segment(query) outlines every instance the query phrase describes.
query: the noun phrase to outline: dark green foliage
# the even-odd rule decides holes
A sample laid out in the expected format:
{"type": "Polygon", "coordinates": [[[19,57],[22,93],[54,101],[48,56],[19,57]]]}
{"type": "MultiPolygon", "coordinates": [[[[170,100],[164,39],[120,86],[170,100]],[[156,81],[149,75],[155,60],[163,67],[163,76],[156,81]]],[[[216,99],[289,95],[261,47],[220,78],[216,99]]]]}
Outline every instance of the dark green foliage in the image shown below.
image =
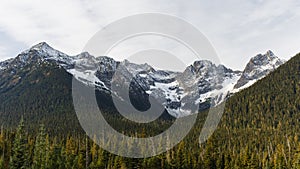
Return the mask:
{"type": "Polygon", "coordinates": [[[28,129],[32,132],[37,132],[38,124],[43,123],[46,127],[48,131],[57,135],[66,132],[74,132],[78,133],[81,129],[73,107],[71,93],[72,76],[66,72],[63,68],[58,67],[54,64],[49,63],[29,65],[19,70],[14,77],[21,80],[14,82],[17,84],[6,84],[8,83],[12,83],[13,79],[5,79],[9,77],[8,73],[12,70],[8,70],[0,75],[1,82],[3,82],[0,86],[0,124],[6,128],[16,126],[22,115],[23,117],[28,129]],[[10,87],[12,85],[15,87],[10,87]]]}
{"type": "MultiPolygon", "coordinates": [[[[30,133],[34,133],[37,132],[38,124],[43,123],[49,135],[62,136],[66,133],[73,134],[83,134],[84,132],[79,123],[73,106],[72,93],[72,75],[67,72],[62,68],[53,63],[42,63],[38,64],[30,64],[17,71],[15,76],[11,77],[9,72],[13,70],[7,70],[3,73],[0,74],[0,125],[8,128],[16,126],[22,115],[30,133]]],[[[171,122],[165,122],[165,120],[147,124],[143,124],[133,123],[128,120],[124,120],[116,111],[112,106],[113,104],[110,95],[104,92],[96,91],[97,100],[100,108],[104,109],[103,113],[107,121],[117,130],[122,132],[123,128],[135,128],[134,132],[141,132],[141,128],[148,128],[148,126],[152,126],[153,130],[145,135],[155,135],[163,131],[170,126],[171,122]],[[125,122],[120,128],[120,121],[125,122]]],[[[87,88],[84,84],[79,83],[82,88],[87,88]]],[[[169,120],[170,118],[165,116],[166,112],[162,118],[169,120]]]]}
{"type": "Polygon", "coordinates": [[[24,169],[28,168],[29,165],[28,156],[29,153],[27,147],[27,142],[24,127],[24,123],[23,118],[22,118],[18,127],[17,130],[14,141],[12,146],[13,146],[11,151],[12,153],[9,164],[11,169],[24,169]]]}
{"type": "MultiPolygon", "coordinates": [[[[0,167],[5,168],[11,168],[15,165],[21,166],[27,164],[31,167],[37,163],[35,161],[37,154],[49,153],[49,158],[39,161],[47,161],[48,168],[60,169],[67,168],[86,168],[86,164],[90,168],[165,168],[172,169],[183,168],[198,168],[202,169],[213,168],[242,168],[255,169],[300,168],[300,131],[300,55],[297,55],[268,76],[250,87],[232,96],[226,103],[226,108],[220,123],[217,129],[211,137],[203,144],[199,146],[198,142],[198,138],[207,115],[207,112],[200,112],[196,124],[187,137],[180,143],[172,149],[167,152],[154,157],[142,159],[135,159],[120,157],[112,154],[102,149],[90,140],[86,141],[86,136],[79,130],[72,133],[71,126],[65,126],[64,131],[60,137],[50,136],[48,142],[45,134],[42,129],[37,134],[24,132],[24,127],[18,128],[16,132],[3,129],[0,136],[0,151],[2,155],[0,159],[0,167]],[[27,158],[23,158],[23,154],[28,154],[27,158]],[[16,137],[21,134],[23,137],[16,137]],[[18,158],[22,160],[12,160],[18,158]]],[[[115,113],[107,112],[104,113],[107,120],[119,131],[124,131],[128,135],[144,137],[160,132],[172,124],[173,120],[159,120],[149,125],[144,126],[127,121],[115,113]]],[[[52,111],[44,110],[51,115],[40,113],[50,118],[44,120],[46,128],[50,126],[48,122],[58,118],[53,115],[58,111],[66,113],[64,106],[63,106],[52,111]]],[[[56,122],[58,127],[69,125],[64,123],[59,118],[56,122]]],[[[62,116],[65,117],[71,117],[77,119],[75,115],[62,116]]],[[[30,118],[27,126],[33,126],[30,118]]],[[[125,150],[130,151],[130,148],[124,148],[125,150]]],[[[20,110],[23,114],[28,113],[20,110]]],[[[55,102],[52,107],[56,107],[55,102]]],[[[12,116],[10,120],[15,120],[12,116]]],[[[6,95],[8,98],[13,96],[6,95]]],[[[58,67],[57,70],[62,71],[58,67]]],[[[10,107],[11,110],[15,109],[10,107]]]]}
{"type": "Polygon", "coordinates": [[[34,149],[33,164],[33,168],[36,169],[43,169],[48,168],[49,164],[49,147],[48,143],[49,143],[47,135],[46,136],[44,125],[41,125],[39,131],[39,132],[36,138],[34,149]]]}

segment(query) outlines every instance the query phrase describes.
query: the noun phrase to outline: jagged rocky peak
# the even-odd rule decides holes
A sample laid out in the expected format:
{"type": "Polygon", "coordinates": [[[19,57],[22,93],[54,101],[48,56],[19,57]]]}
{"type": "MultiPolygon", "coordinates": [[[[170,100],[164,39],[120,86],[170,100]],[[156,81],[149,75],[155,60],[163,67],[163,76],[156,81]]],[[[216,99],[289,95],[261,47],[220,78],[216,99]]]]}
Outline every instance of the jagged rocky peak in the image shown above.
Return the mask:
{"type": "Polygon", "coordinates": [[[198,60],[200,61],[196,61],[191,65],[187,67],[186,71],[190,71],[191,73],[196,74],[203,71],[203,69],[214,66],[214,65],[211,61],[205,60],[198,60]]]}
{"type": "Polygon", "coordinates": [[[112,58],[107,56],[99,56],[95,58],[97,59],[95,60],[98,60],[100,62],[112,62],[110,63],[114,62],[118,62],[116,61],[112,58]]]}
{"type": "Polygon", "coordinates": [[[251,59],[249,63],[249,66],[255,65],[259,66],[270,65],[274,66],[282,64],[282,61],[276,56],[274,54],[271,50],[269,50],[264,54],[259,54],[255,56],[252,58],[251,59]]]}
{"type": "Polygon", "coordinates": [[[24,51],[17,56],[15,60],[15,62],[21,62],[24,64],[29,63],[33,61],[41,61],[45,59],[50,59],[60,61],[67,60],[71,60],[68,58],[70,57],[65,54],[53,48],[45,42],[41,42],[33,46],[29,49],[24,51]]]}
{"type": "MultiPolygon", "coordinates": [[[[264,54],[259,54],[253,57],[249,62],[243,72],[233,70],[221,64],[216,64],[207,60],[202,60],[196,61],[186,68],[184,72],[173,72],[166,70],[158,70],[147,64],[139,64],[133,63],[127,60],[120,62],[106,56],[101,56],[95,57],[87,52],[81,53],[75,56],[69,56],[53,48],[44,41],[19,54],[16,58],[0,62],[0,75],[8,68],[12,68],[9,72],[16,72],[26,65],[38,65],[45,62],[51,62],[63,68],[81,82],[88,85],[95,86],[99,91],[111,92],[111,84],[112,80],[116,80],[120,84],[130,84],[131,93],[135,98],[141,102],[147,100],[149,94],[162,102],[168,112],[175,117],[183,116],[189,114],[189,107],[199,104],[199,109],[206,109],[210,106],[208,102],[212,101],[212,105],[216,105],[222,102],[232,94],[242,89],[250,86],[259,79],[264,77],[283,63],[272,51],[268,51],[264,54]],[[115,77],[117,71],[121,75],[115,77]]],[[[114,94],[122,100],[125,100],[119,94],[114,94]]]]}
{"type": "Polygon", "coordinates": [[[191,83],[189,84],[194,84],[193,80],[194,81],[200,81],[212,79],[217,80],[224,80],[225,77],[231,77],[237,75],[241,73],[240,71],[234,71],[229,68],[228,68],[221,64],[217,65],[207,60],[201,60],[199,61],[195,61],[192,65],[188,66],[186,70],[183,73],[180,78],[184,80],[183,81],[191,83]],[[185,78],[188,77],[192,77],[191,76],[195,78],[185,78]]]}
{"type": "Polygon", "coordinates": [[[198,60],[199,61],[195,61],[193,64],[193,67],[198,68],[207,67],[208,66],[212,66],[213,64],[211,61],[207,60],[198,60]]]}
{"type": "Polygon", "coordinates": [[[272,71],[274,70],[282,64],[284,63],[284,61],[280,59],[270,50],[269,50],[264,54],[259,54],[250,59],[249,63],[246,66],[242,74],[241,78],[240,78],[235,86],[235,88],[239,88],[244,87],[242,88],[248,87],[256,81],[262,78],[272,71]]]}
{"type": "Polygon", "coordinates": [[[266,53],[266,55],[270,57],[274,57],[275,56],[276,57],[272,51],[270,50],[269,49],[266,53]]]}
{"type": "Polygon", "coordinates": [[[87,52],[83,52],[75,56],[76,59],[89,59],[94,57],[87,52]]]}
{"type": "Polygon", "coordinates": [[[260,72],[269,72],[275,69],[279,66],[284,63],[284,61],[278,58],[273,52],[269,50],[264,54],[259,54],[253,57],[250,61],[246,66],[244,73],[246,75],[250,78],[258,78],[260,72]]]}
{"type": "Polygon", "coordinates": [[[98,63],[98,73],[108,74],[109,72],[110,74],[114,73],[119,63],[119,62],[116,61],[112,58],[105,56],[98,56],[100,57],[96,57],[96,59],[98,63]]]}
{"type": "Polygon", "coordinates": [[[147,73],[155,71],[154,68],[149,65],[145,63],[146,64],[139,64],[133,63],[125,59],[125,60],[120,63],[122,66],[126,67],[127,71],[128,71],[134,74],[137,74],[141,72],[146,72],[144,73],[149,72],[147,73]]]}

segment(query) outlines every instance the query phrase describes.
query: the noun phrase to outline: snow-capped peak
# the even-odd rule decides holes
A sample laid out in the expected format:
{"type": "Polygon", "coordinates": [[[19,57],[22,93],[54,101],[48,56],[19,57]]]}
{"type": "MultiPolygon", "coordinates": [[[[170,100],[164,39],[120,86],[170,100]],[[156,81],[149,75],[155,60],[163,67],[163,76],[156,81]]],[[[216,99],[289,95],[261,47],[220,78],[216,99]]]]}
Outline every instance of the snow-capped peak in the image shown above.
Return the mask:
{"type": "Polygon", "coordinates": [[[68,56],[62,52],[59,51],[53,48],[45,42],[40,42],[42,43],[39,43],[33,46],[30,50],[34,50],[45,56],[49,56],[53,58],[53,57],[68,56]]]}
{"type": "MultiPolygon", "coordinates": [[[[271,50],[269,50],[264,54],[259,54],[255,56],[252,59],[251,57],[250,63],[253,63],[253,65],[261,66],[272,65],[276,64],[276,62],[280,62],[282,61],[276,56],[274,54],[271,50]]],[[[279,64],[281,63],[277,63],[279,64]]]]}
{"type": "Polygon", "coordinates": [[[251,85],[258,80],[264,77],[269,73],[274,70],[282,64],[284,63],[284,61],[280,59],[270,50],[269,50],[264,54],[259,54],[251,58],[249,62],[246,66],[241,77],[235,86],[236,90],[238,88],[243,88],[247,87],[251,85]]]}
{"type": "Polygon", "coordinates": [[[24,51],[17,56],[17,60],[20,62],[24,63],[29,62],[34,62],[43,60],[48,59],[57,61],[62,62],[60,61],[64,62],[64,60],[69,60],[69,56],[53,48],[45,42],[41,42],[33,46],[29,49],[24,51]]]}
{"type": "Polygon", "coordinates": [[[52,47],[45,42],[41,42],[31,47],[31,50],[44,50],[45,51],[54,50],[52,47]]]}
{"type": "Polygon", "coordinates": [[[42,43],[39,43],[33,46],[29,49],[22,52],[20,55],[24,55],[29,53],[30,52],[38,52],[39,54],[50,55],[48,56],[52,55],[52,56],[57,54],[58,53],[63,53],[56,50],[49,45],[45,42],[40,42],[42,43]]]}

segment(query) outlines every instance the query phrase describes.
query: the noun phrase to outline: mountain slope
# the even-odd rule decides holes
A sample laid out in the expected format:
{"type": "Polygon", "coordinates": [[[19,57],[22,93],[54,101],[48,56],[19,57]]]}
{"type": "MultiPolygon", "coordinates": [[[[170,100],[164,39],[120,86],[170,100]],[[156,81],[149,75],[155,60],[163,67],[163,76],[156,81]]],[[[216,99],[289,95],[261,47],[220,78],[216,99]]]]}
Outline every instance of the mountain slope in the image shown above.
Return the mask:
{"type": "Polygon", "coordinates": [[[251,124],[249,119],[257,118],[260,116],[265,116],[262,119],[265,123],[273,126],[282,128],[289,127],[296,125],[300,118],[299,114],[300,110],[300,99],[299,95],[300,91],[300,54],[298,54],[264,78],[260,80],[248,88],[237,93],[226,102],[227,107],[229,112],[231,116],[231,120],[226,120],[227,123],[230,123],[230,121],[236,119],[235,117],[239,117],[243,116],[243,120],[237,122],[241,124],[253,126],[258,125],[262,125],[263,122],[255,123],[251,124]],[[282,125],[278,126],[280,122],[282,125]],[[238,111],[243,110],[245,111],[238,111]],[[294,121],[291,123],[289,122],[294,121]]]}
{"type": "MultiPolygon", "coordinates": [[[[86,146],[86,140],[75,136],[65,136],[62,141],[57,142],[57,140],[50,137],[50,148],[45,151],[51,153],[51,164],[55,168],[71,168],[71,166],[78,165],[84,166],[86,162],[81,154],[90,153],[97,152],[94,158],[85,157],[91,159],[88,164],[92,167],[99,168],[106,168],[104,167],[117,168],[123,167],[130,168],[239,168],[253,168],[257,169],[274,168],[299,168],[300,132],[299,134],[300,104],[300,54],[266,76],[253,85],[232,96],[227,100],[225,111],[217,129],[209,140],[199,146],[199,135],[202,129],[203,124],[208,111],[199,113],[197,122],[186,138],[176,146],[167,152],[157,156],[143,159],[137,159],[125,158],[111,154],[90,142],[90,146],[86,146]],[[63,163],[56,159],[64,159],[63,163]]],[[[8,131],[1,136],[8,136],[4,138],[7,144],[0,144],[2,149],[7,151],[3,159],[4,163],[8,164],[10,159],[10,153],[13,146],[13,137],[9,137],[12,133],[8,131]]],[[[123,126],[123,131],[133,131],[130,135],[137,136],[145,136],[145,131],[152,130],[156,123],[152,127],[148,126],[141,129],[123,126]]],[[[130,146],[120,147],[120,151],[132,150],[130,146]]],[[[34,139],[29,139],[32,141],[27,144],[29,152],[34,152],[30,147],[34,139]]],[[[27,138],[33,138],[37,135],[26,135],[27,138]]],[[[28,158],[31,163],[35,158],[28,158]]],[[[120,125],[121,120],[114,122],[120,125]]],[[[161,143],[169,143],[167,139],[161,143]]],[[[110,139],[114,142],[114,136],[110,139]]],[[[0,137],[1,141],[4,137],[0,137]]]]}
{"type": "Polygon", "coordinates": [[[30,124],[29,128],[35,128],[40,123],[44,123],[54,133],[61,133],[66,130],[70,132],[77,132],[81,130],[72,104],[71,89],[72,76],[65,71],[64,69],[60,68],[53,63],[47,64],[46,63],[36,66],[29,65],[20,70],[16,71],[13,76],[8,76],[9,70],[0,76],[2,80],[0,86],[0,124],[5,127],[15,127],[22,115],[28,124],[30,124]]]}
{"type": "Polygon", "coordinates": [[[300,132],[300,69],[300,54],[297,55],[251,86],[233,95],[227,99],[223,115],[217,128],[209,139],[203,144],[199,145],[199,136],[203,130],[203,123],[205,122],[208,111],[199,113],[198,120],[188,136],[175,148],[166,154],[176,153],[179,151],[184,154],[184,158],[178,166],[189,166],[190,162],[188,159],[199,156],[198,161],[194,159],[193,165],[202,168],[255,168],[262,169],[269,168],[273,169],[282,168],[299,168],[300,132]]]}
{"type": "MultiPolygon", "coordinates": [[[[72,104],[71,87],[72,75],[83,85],[90,86],[96,86],[97,99],[101,108],[108,110],[112,112],[116,111],[110,95],[124,101],[124,97],[111,89],[111,82],[115,81],[119,84],[127,84],[129,87],[129,92],[130,100],[126,100],[127,104],[133,104],[136,109],[143,110],[149,109],[150,104],[148,100],[150,95],[163,104],[166,110],[162,117],[170,120],[169,114],[176,117],[186,116],[191,113],[190,110],[204,110],[223,101],[231,95],[248,85],[248,82],[242,84],[240,88],[233,88],[244,76],[246,72],[254,70],[259,73],[252,79],[251,83],[265,76],[283,62],[274,62],[267,57],[271,57],[268,53],[254,59],[268,69],[259,69],[261,65],[253,66],[248,66],[252,62],[252,59],[243,74],[239,71],[234,71],[222,65],[216,65],[209,61],[195,61],[192,65],[188,66],[184,72],[173,72],[165,70],[156,70],[149,65],[145,64],[140,65],[132,63],[128,61],[118,62],[107,56],[95,57],[85,52],[75,56],[69,56],[52,48],[48,44],[43,42],[36,45],[18,55],[17,57],[0,63],[0,101],[1,125],[8,126],[14,126],[18,118],[22,115],[27,114],[26,118],[31,119],[33,123],[39,121],[47,121],[48,117],[62,121],[67,120],[66,126],[79,126],[72,104]],[[122,76],[114,76],[115,72],[120,72],[122,76]],[[68,121],[68,118],[73,119],[68,121]]],[[[48,126],[55,126],[55,121],[52,121],[48,126]]],[[[279,59],[273,55],[272,58],[279,59]]]]}
{"type": "Polygon", "coordinates": [[[299,139],[300,121],[300,54],[297,55],[291,59],[264,78],[260,80],[248,88],[237,93],[226,101],[226,108],[219,126],[212,139],[216,147],[222,147],[220,151],[230,155],[232,160],[230,168],[246,168],[245,166],[253,164],[258,164],[257,168],[280,168],[279,166],[288,168],[292,168],[293,159],[297,159],[297,149],[300,145],[299,139]],[[247,163],[243,163],[246,153],[251,153],[247,163]]]}
{"type": "MultiPolygon", "coordinates": [[[[94,165],[100,161],[103,166],[108,166],[118,168],[115,164],[120,164],[129,168],[215,168],[295,168],[299,167],[300,133],[300,112],[300,53],[249,87],[229,97],[226,103],[225,111],[219,124],[217,129],[209,140],[205,143],[199,146],[199,137],[207,112],[203,112],[199,113],[197,123],[186,138],[174,148],[161,155],[144,159],[132,159],[119,157],[111,154],[99,148],[98,156],[90,161],[94,165]]],[[[11,109],[18,108],[21,112],[20,100],[18,96],[24,93],[23,100],[29,101],[34,98],[29,95],[38,96],[35,92],[36,87],[40,86],[36,93],[48,91],[43,88],[54,84],[58,87],[53,91],[48,92],[42,94],[40,98],[43,103],[47,103],[46,97],[52,100],[58,99],[48,95],[56,91],[63,86],[65,78],[70,79],[72,76],[61,66],[59,66],[55,63],[32,64],[27,65],[32,67],[24,67],[20,70],[15,72],[8,69],[1,74],[2,78],[9,78],[1,86],[9,90],[2,90],[0,96],[5,93],[1,101],[9,100],[14,101],[12,105],[6,105],[0,109],[10,108],[11,109]],[[51,83],[48,81],[39,86],[37,79],[44,79],[47,78],[52,79],[51,83]],[[53,83],[54,79],[60,83],[53,83]],[[14,76],[9,76],[12,71],[14,76]],[[24,80],[16,80],[19,77],[24,80]],[[53,74],[48,72],[57,72],[53,74]],[[30,87],[26,86],[30,83],[30,87]]],[[[51,140],[56,148],[61,151],[50,151],[54,156],[59,158],[64,157],[71,157],[70,164],[77,163],[84,165],[85,160],[72,160],[82,156],[86,151],[85,147],[86,143],[82,138],[70,137],[65,137],[61,143],[51,140]],[[64,153],[71,151],[75,153],[64,153]],[[69,147],[65,152],[65,147],[69,147]],[[81,147],[82,151],[78,151],[81,147]]],[[[136,136],[136,133],[143,135],[147,129],[160,132],[164,129],[157,127],[157,124],[140,128],[140,126],[123,126],[119,123],[122,121],[118,119],[113,122],[122,127],[123,131],[132,131],[132,135],[136,136]]],[[[5,144],[2,145],[6,151],[10,151],[13,137],[8,137],[5,144]]],[[[52,121],[61,118],[58,113],[57,119],[46,111],[44,122],[52,121]]],[[[65,124],[63,120],[53,128],[59,128],[65,124]]],[[[8,162],[10,154],[8,152],[3,161],[8,162]]],[[[14,113],[6,113],[5,117],[17,115],[14,113]]],[[[96,149],[91,142],[91,152],[96,149]]],[[[64,166],[66,163],[61,163],[56,166],[64,166]]],[[[1,124],[8,121],[1,120],[1,124]]],[[[32,138],[35,136],[29,135],[28,138],[32,138]]],[[[3,134],[8,136],[13,134],[3,134]]],[[[128,146],[123,149],[128,150],[128,146]]],[[[32,118],[36,115],[27,117],[32,118]]],[[[142,77],[146,77],[143,73],[142,77]]],[[[58,163],[54,160],[54,164],[58,163]]]]}

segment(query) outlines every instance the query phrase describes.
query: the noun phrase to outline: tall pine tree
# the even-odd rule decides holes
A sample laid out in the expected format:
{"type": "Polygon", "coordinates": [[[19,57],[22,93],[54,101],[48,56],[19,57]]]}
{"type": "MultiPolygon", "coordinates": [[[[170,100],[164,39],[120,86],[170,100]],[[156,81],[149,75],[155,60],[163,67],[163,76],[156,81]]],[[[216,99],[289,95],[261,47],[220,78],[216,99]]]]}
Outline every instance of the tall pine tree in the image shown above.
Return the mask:
{"type": "Polygon", "coordinates": [[[39,131],[39,133],[36,139],[34,150],[33,164],[33,168],[36,169],[43,169],[47,168],[47,162],[50,160],[46,158],[50,157],[48,155],[48,148],[46,142],[47,142],[46,139],[47,138],[44,125],[41,125],[39,131]]]}
{"type": "Polygon", "coordinates": [[[26,148],[27,140],[25,135],[24,122],[23,116],[22,118],[17,129],[17,130],[13,144],[12,150],[12,154],[10,158],[10,164],[9,162],[10,168],[11,169],[24,169],[28,168],[29,164],[29,161],[27,157],[28,155],[27,146],[26,148]]]}

